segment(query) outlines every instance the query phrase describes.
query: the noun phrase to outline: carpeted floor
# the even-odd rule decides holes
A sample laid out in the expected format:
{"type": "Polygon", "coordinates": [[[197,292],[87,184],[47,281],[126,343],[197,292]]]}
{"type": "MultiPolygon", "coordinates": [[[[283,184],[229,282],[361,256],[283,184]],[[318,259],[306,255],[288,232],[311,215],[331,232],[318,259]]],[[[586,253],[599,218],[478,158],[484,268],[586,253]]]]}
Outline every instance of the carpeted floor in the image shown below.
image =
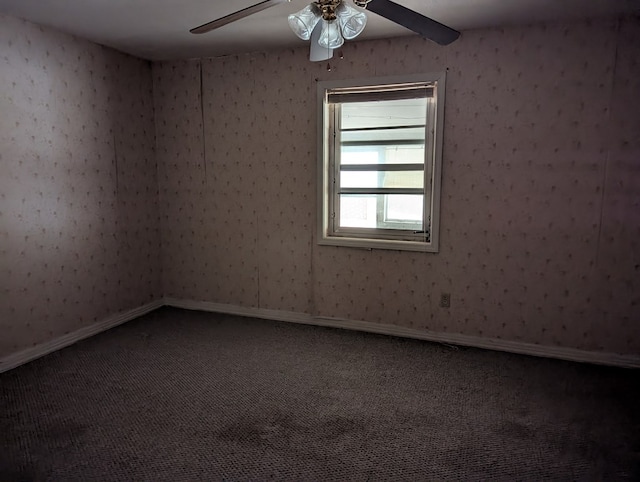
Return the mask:
{"type": "Polygon", "coordinates": [[[165,308],[0,376],[0,480],[145,480],[152,481],[229,480],[640,480],[640,371],[577,364],[340,330],[165,308]]]}

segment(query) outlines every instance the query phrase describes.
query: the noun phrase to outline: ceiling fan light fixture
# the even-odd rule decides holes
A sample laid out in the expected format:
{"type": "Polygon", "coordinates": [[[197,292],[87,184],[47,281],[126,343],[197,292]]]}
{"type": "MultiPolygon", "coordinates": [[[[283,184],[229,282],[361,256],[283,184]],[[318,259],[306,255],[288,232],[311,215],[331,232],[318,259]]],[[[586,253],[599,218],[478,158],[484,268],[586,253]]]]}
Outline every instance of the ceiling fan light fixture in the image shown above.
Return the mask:
{"type": "Polygon", "coordinates": [[[288,16],[288,23],[293,32],[302,40],[310,40],[314,28],[321,18],[320,10],[312,3],[298,12],[288,16]]]}
{"type": "Polygon", "coordinates": [[[367,21],[367,17],[365,13],[357,10],[349,5],[344,1],[336,8],[336,13],[341,30],[343,38],[347,40],[351,40],[357,37],[365,28],[367,21]]]}
{"type": "MultiPolygon", "coordinates": [[[[298,12],[288,16],[288,22],[293,32],[302,40],[309,40],[313,43],[310,54],[311,60],[331,57],[333,49],[341,47],[346,39],[350,40],[358,36],[365,29],[367,17],[364,11],[355,9],[347,5],[348,0],[311,0],[311,4],[298,12]],[[318,53],[318,48],[323,49],[327,52],[318,53]]],[[[459,38],[460,32],[399,4],[391,0],[352,0],[357,8],[370,11],[415,32],[424,38],[446,46],[459,38]]],[[[289,2],[293,0],[261,0],[254,4],[189,30],[194,34],[202,34],[217,29],[281,3],[289,2]]]]}
{"type": "Polygon", "coordinates": [[[321,47],[329,49],[336,49],[342,46],[344,42],[344,39],[341,33],[339,24],[336,20],[326,21],[328,20],[323,20],[321,33],[319,38],[318,43],[321,47]]]}

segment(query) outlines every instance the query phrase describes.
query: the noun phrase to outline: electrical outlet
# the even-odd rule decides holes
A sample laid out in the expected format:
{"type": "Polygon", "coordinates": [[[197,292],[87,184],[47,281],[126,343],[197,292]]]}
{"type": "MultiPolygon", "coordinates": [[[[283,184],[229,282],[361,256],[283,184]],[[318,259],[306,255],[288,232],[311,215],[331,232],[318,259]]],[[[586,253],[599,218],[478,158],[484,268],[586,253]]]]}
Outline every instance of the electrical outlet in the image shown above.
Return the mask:
{"type": "Polygon", "coordinates": [[[440,299],[440,307],[447,308],[451,307],[451,297],[450,293],[442,293],[440,299]]]}

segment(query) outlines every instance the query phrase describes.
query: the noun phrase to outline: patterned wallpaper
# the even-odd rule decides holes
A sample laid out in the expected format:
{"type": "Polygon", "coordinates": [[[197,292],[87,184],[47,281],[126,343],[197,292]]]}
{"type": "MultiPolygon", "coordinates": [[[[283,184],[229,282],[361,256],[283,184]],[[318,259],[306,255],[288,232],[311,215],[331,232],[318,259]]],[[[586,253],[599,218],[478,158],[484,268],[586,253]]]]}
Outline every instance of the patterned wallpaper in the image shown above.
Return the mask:
{"type": "Polygon", "coordinates": [[[137,307],[161,297],[159,219],[157,201],[157,181],[154,142],[152,82],[150,64],[91,43],[36,26],[30,23],[0,15],[0,225],[0,357],[54,339],[122,311],[137,307]]]}
{"type": "Polygon", "coordinates": [[[308,62],[305,48],[194,61],[150,63],[16,19],[0,17],[0,357],[55,338],[119,312],[166,296],[399,325],[413,328],[624,354],[640,354],[640,110],[640,22],[638,18],[471,31],[451,46],[439,47],[415,37],[345,44],[344,58],[318,64],[308,62]],[[440,253],[415,253],[316,245],[316,80],[390,75],[448,70],[443,169],[440,253]],[[452,293],[451,309],[438,307],[441,292],[452,293]]]}
{"type": "Polygon", "coordinates": [[[440,47],[415,37],[344,44],[344,58],[331,61],[332,67],[308,62],[305,49],[153,65],[162,238],[164,296],[399,325],[413,328],[624,354],[640,354],[640,110],[640,21],[630,18],[471,31],[449,47],[440,47]],[[316,80],[379,76],[448,70],[443,168],[440,254],[416,253],[320,246],[315,243],[316,203],[316,80]],[[451,309],[438,307],[441,292],[452,293],[451,309]]]}
{"type": "Polygon", "coordinates": [[[154,65],[154,82],[161,205],[163,224],[163,264],[168,296],[309,313],[312,287],[311,238],[315,197],[315,114],[309,108],[309,99],[316,99],[307,72],[309,62],[302,51],[281,53],[291,79],[278,80],[282,67],[265,54],[208,60],[201,62],[185,62],[154,65]],[[201,74],[205,88],[202,103],[205,112],[203,129],[200,89],[201,74]],[[287,117],[278,115],[285,102],[287,117]],[[309,80],[298,85],[295,79],[301,76],[309,80]]]}

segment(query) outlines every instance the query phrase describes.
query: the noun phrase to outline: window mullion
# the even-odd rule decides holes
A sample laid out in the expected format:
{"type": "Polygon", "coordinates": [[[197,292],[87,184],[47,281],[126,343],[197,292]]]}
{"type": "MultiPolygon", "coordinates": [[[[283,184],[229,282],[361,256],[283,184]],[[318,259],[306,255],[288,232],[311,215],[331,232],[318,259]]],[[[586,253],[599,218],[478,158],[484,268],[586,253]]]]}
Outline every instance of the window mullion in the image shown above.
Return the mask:
{"type": "Polygon", "coordinates": [[[348,195],[397,195],[424,195],[424,189],[418,188],[383,188],[341,188],[335,190],[339,193],[337,194],[348,195]]]}
{"type": "Polygon", "coordinates": [[[344,172],[345,171],[424,171],[424,163],[415,163],[409,164],[405,164],[344,164],[340,166],[340,170],[344,172]]]}
{"type": "MultiPolygon", "coordinates": [[[[433,179],[433,163],[428,161],[433,158],[435,149],[434,134],[435,123],[431,124],[428,121],[425,126],[425,137],[424,162],[425,166],[424,175],[425,176],[423,184],[424,188],[423,205],[423,229],[426,237],[430,237],[430,233],[428,228],[431,224],[431,207],[433,203],[432,195],[433,189],[432,181],[433,179]]],[[[430,98],[426,105],[426,119],[435,119],[434,102],[430,98]]]]}
{"type": "Polygon", "coordinates": [[[334,162],[333,167],[333,207],[330,221],[333,225],[333,229],[337,230],[339,226],[340,214],[340,191],[341,187],[340,178],[341,156],[341,104],[333,104],[333,154],[334,152],[333,158],[334,162]]]}

